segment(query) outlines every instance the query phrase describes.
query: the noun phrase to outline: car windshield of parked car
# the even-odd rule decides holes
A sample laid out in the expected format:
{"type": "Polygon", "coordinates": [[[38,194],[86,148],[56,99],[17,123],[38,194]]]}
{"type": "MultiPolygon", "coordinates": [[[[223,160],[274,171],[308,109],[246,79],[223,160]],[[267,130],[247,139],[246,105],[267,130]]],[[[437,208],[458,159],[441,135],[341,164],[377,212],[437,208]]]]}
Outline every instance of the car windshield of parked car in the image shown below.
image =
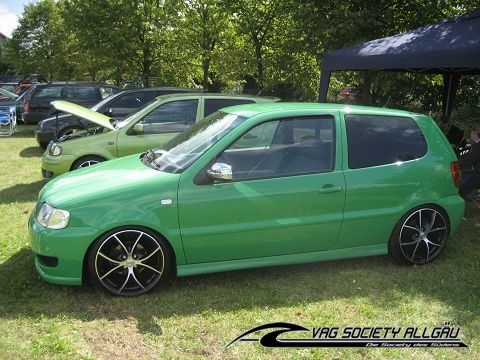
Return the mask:
{"type": "Polygon", "coordinates": [[[235,114],[230,114],[219,111],[205,118],[167,143],[164,147],[152,149],[146,152],[142,160],[144,164],[157,170],[172,173],[180,173],[184,170],[211,147],[233,129],[243,122],[245,118],[235,114]]]}

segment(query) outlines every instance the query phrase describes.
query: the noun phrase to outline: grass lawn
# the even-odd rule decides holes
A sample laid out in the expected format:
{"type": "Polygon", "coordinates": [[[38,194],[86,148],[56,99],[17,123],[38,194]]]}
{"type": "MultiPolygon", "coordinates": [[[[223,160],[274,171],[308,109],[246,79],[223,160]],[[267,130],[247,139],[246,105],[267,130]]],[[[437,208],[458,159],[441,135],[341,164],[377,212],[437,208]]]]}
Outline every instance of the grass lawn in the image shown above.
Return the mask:
{"type": "Polygon", "coordinates": [[[464,221],[455,237],[450,239],[442,256],[431,264],[411,267],[398,265],[386,256],[292,266],[266,268],[176,279],[149,294],[134,298],[112,297],[88,287],[70,287],[48,284],[40,279],[35,269],[27,234],[27,219],[34,206],[38,192],[44,184],[40,174],[41,150],[33,139],[34,126],[19,125],[18,130],[13,136],[0,139],[0,359],[201,359],[287,359],[310,358],[345,359],[480,359],[480,229],[473,225],[480,220],[480,210],[468,204],[464,221]],[[305,349],[275,349],[265,348],[256,343],[238,342],[223,350],[230,341],[253,327],[275,321],[296,323],[307,328],[368,326],[389,327],[441,327],[446,322],[461,328],[459,336],[470,349],[345,349],[341,348],[305,349]]]}

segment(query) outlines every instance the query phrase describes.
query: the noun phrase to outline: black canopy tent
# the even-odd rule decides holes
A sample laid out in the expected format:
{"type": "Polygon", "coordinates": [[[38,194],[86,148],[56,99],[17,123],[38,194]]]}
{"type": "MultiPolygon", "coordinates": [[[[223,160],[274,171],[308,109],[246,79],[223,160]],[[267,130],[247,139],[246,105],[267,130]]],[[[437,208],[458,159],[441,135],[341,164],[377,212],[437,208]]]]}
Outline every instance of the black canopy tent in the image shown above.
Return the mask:
{"type": "Polygon", "coordinates": [[[371,41],[335,51],[325,53],[323,58],[319,90],[319,102],[326,102],[331,73],[335,71],[360,70],[385,71],[397,71],[440,74],[444,77],[443,111],[446,114],[451,114],[452,106],[461,75],[468,74],[480,74],[480,8],[472,12],[435,24],[422,27],[408,32],[371,41]]]}

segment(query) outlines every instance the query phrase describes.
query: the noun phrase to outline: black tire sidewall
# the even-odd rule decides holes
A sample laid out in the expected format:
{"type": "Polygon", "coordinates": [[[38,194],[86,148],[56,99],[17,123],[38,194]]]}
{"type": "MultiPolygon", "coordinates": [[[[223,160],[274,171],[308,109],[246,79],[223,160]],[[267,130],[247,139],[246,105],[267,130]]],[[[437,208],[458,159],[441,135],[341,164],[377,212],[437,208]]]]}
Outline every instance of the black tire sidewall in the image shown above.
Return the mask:
{"type": "Polygon", "coordinates": [[[436,205],[430,204],[424,204],[426,205],[421,205],[414,208],[409,211],[404,215],[400,219],[396,224],[393,230],[388,243],[388,254],[400,263],[410,265],[421,265],[426,264],[434,260],[440,256],[447,241],[450,233],[450,228],[449,219],[446,213],[443,209],[436,205]],[[426,262],[422,262],[420,263],[411,261],[410,259],[406,258],[401,249],[399,240],[400,236],[400,232],[407,219],[414,213],[422,209],[428,209],[436,211],[441,214],[441,215],[445,221],[447,229],[447,233],[446,238],[441,251],[432,259],[426,262]]]}
{"type": "Polygon", "coordinates": [[[151,291],[170,277],[171,267],[171,256],[169,248],[163,238],[155,232],[147,228],[140,226],[125,226],[121,227],[115,228],[105,233],[94,241],[87,254],[86,265],[87,265],[88,277],[89,281],[94,287],[99,288],[114,296],[139,296],[151,291]],[[140,231],[144,232],[156,240],[163,252],[163,272],[161,276],[152,287],[145,291],[140,291],[130,294],[119,294],[113,291],[104,285],[96,275],[96,263],[95,259],[98,251],[106,239],[114,234],[125,230],[140,231]]]}

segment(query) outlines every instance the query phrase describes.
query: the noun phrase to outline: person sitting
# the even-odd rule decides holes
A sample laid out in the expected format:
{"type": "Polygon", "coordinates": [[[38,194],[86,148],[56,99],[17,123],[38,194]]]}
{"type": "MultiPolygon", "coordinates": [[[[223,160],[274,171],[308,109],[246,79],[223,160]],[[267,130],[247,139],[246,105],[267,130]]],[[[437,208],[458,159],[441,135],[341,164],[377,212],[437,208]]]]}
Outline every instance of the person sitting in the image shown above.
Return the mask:
{"type": "Polygon", "coordinates": [[[472,145],[465,157],[459,159],[459,163],[462,170],[462,176],[459,191],[460,196],[467,200],[476,200],[472,197],[477,196],[476,192],[480,187],[480,122],[473,124],[470,137],[472,145]]]}
{"type": "Polygon", "coordinates": [[[437,117],[437,122],[440,128],[445,135],[454,150],[457,150],[464,147],[466,145],[466,141],[464,133],[460,128],[452,124],[450,120],[447,115],[443,114],[437,117]]]}

